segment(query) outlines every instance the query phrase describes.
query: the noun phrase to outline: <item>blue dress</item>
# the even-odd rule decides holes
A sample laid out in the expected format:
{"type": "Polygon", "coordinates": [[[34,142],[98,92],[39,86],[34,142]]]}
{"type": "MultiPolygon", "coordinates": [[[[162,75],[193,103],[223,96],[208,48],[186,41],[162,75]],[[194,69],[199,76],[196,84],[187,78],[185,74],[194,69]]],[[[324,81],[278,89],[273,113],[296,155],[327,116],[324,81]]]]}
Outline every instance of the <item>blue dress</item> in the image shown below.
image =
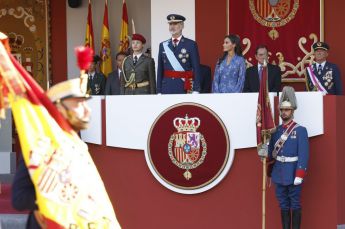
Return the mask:
{"type": "Polygon", "coordinates": [[[226,58],[219,64],[217,64],[214,75],[214,78],[212,86],[212,93],[238,93],[242,92],[244,86],[246,67],[245,60],[242,56],[235,55],[227,66],[226,58]]]}

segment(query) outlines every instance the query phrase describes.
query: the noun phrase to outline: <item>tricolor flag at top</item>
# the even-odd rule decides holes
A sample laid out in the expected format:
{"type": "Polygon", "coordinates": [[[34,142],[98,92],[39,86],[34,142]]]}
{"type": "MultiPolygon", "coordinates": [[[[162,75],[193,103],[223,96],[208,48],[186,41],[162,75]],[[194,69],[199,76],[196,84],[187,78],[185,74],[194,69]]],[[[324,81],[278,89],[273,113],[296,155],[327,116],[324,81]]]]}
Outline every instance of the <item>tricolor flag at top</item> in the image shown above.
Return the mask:
{"type": "Polygon", "coordinates": [[[102,32],[101,37],[102,35],[101,44],[101,50],[100,54],[102,61],[101,65],[101,69],[102,73],[106,76],[112,71],[112,65],[110,47],[110,39],[109,30],[108,15],[108,11],[107,0],[105,1],[105,5],[104,14],[102,32]]]}
{"type": "Polygon", "coordinates": [[[123,0],[122,12],[122,16],[121,29],[120,40],[119,51],[125,52],[127,51],[129,47],[128,30],[128,17],[127,8],[125,0],[123,0]]]}
{"type": "Polygon", "coordinates": [[[271,130],[275,128],[275,124],[273,118],[270,102],[268,88],[268,71],[266,61],[265,63],[261,74],[260,87],[257,109],[256,119],[257,137],[257,143],[258,147],[262,145],[262,144],[266,144],[269,139],[267,138],[268,134],[271,130]]]}
{"type": "Polygon", "coordinates": [[[86,27],[85,44],[86,47],[89,47],[94,50],[95,49],[94,42],[94,35],[93,30],[92,15],[91,4],[90,0],[89,0],[88,9],[87,23],[86,27]]]}

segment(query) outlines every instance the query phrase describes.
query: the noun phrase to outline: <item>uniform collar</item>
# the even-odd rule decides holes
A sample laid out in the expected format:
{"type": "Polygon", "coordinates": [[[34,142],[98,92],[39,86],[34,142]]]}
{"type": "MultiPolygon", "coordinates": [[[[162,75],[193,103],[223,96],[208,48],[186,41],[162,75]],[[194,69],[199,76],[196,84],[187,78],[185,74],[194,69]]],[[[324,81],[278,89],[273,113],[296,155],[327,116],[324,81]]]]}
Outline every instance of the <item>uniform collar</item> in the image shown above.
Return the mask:
{"type": "Polygon", "coordinates": [[[141,53],[136,55],[133,54],[132,58],[134,59],[135,56],[137,56],[138,61],[139,59],[143,53],[141,53]]]}
{"type": "Polygon", "coordinates": [[[286,124],[282,124],[282,126],[285,130],[286,129],[295,121],[291,120],[286,124]]]}
{"type": "MultiPolygon", "coordinates": [[[[325,61],[321,63],[322,69],[324,69],[326,62],[327,61],[325,61]]],[[[318,63],[316,63],[316,67],[317,69],[320,64],[318,63]]]]}
{"type": "MultiPolygon", "coordinates": [[[[177,38],[175,38],[179,41],[175,44],[178,45],[182,38],[182,34],[177,38]]],[[[173,40],[176,39],[172,37],[171,40],[173,44],[173,40]]]]}

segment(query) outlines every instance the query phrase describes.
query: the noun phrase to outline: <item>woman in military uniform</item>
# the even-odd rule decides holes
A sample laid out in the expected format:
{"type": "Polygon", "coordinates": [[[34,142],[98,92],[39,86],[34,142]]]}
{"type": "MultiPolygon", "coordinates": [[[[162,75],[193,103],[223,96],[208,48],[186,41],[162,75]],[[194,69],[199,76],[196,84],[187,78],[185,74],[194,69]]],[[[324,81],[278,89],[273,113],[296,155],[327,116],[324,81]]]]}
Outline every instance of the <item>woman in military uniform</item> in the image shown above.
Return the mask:
{"type": "Polygon", "coordinates": [[[155,66],[153,58],[151,58],[143,54],[143,49],[146,39],[140,34],[132,34],[132,42],[131,46],[133,51],[133,54],[125,58],[123,62],[121,76],[121,94],[129,95],[142,94],[156,94],[156,89],[155,66]]]}

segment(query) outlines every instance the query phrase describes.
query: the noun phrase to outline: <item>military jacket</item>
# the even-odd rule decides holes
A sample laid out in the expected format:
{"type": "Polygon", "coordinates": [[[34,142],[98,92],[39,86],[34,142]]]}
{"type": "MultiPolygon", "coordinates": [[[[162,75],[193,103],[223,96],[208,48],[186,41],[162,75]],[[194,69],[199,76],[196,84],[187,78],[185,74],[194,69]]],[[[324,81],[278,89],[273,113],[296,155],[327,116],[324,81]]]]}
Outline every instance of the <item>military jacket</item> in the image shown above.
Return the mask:
{"type": "MultiPolygon", "coordinates": [[[[321,72],[321,74],[318,73],[316,63],[314,63],[311,67],[314,74],[320,83],[326,90],[328,94],[335,95],[342,95],[343,93],[341,78],[341,75],[339,69],[335,64],[328,62],[326,62],[321,72]]],[[[311,76],[307,73],[307,81],[306,79],[307,86],[307,90],[310,91],[318,91],[317,87],[314,86],[311,80],[311,76]]]]}
{"type": "Polygon", "coordinates": [[[201,79],[200,70],[200,59],[197,44],[196,42],[190,39],[186,38],[182,36],[177,46],[178,47],[174,47],[171,39],[170,39],[159,44],[158,64],[157,77],[157,93],[170,94],[182,94],[187,92],[184,89],[184,81],[179,78],[173,78],[164,76],[164,71],[168,70],[173,71],[174,69],[169,60],[164,50],[163,43],[168,41],[168,48],[172,50],[176,58],[185,71],[193,71],[194,78],[192,91],[200,91],[200,83],[201,79]]]}
{"type": "MultiPolygon", "coordinates": [[[[278,152],[277,156],[292,157],[298,157],[298,160],[294,162],[284,162],[276,161],[273,167],[272,174],[272,182],[283,185],[288,185],[293,184],[295,178],[296,170],[302,170],[306,171],[307,169],[309,157],[309,145],[308,134],[306,128],[302,126],[297,126],[291,133],[288,137],[284,144],[278,152]]],[[[283,125],[277,126],[277,130],[272,136],[269,145],[269,158],[272,159],[272,153],[274,149],[275,144],[282,136],[286,129],[283,125]]]]}

